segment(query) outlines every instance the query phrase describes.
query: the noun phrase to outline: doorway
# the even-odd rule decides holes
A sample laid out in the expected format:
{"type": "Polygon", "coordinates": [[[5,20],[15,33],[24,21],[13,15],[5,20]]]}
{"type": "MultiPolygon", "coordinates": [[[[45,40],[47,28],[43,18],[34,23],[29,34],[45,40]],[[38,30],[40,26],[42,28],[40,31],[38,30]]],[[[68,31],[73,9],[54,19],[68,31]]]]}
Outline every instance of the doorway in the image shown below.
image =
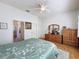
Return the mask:
{"type": "Polygon", "coordinates": [[[13,23],[14,28],[13,33],[13,41],[16,42],[24,40],[24,22],[14,20],[13,23]]]}

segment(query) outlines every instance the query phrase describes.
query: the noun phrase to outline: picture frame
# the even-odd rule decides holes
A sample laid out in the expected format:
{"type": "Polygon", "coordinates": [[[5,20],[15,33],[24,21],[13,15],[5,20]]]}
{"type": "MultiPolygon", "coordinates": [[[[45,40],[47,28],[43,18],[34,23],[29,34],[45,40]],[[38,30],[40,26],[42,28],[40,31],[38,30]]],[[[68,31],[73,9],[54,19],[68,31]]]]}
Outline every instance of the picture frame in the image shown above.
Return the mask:
{"type": "Polygon", "coordinates": [[[25,29],[32,29],[32,23],[30,22],[25,22],[25,29]]]}
{"type": "Polygon", "coordinates": [[[3,22],[0,22],[0,29],[8,29],[8,24],[3,22]]]}

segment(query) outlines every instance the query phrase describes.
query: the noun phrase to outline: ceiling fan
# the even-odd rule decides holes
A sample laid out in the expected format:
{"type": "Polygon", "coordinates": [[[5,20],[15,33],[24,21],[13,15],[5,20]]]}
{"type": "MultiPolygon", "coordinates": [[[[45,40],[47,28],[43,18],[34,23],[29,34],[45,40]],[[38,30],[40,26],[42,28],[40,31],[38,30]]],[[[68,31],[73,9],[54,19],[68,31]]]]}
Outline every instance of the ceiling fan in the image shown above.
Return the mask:
{"type": "Polygon", "coordinates": [[[42,12],[48,11],[48,6],[45,4],[46,0],[38,0],[39,4],[38,2],[37,7],[33,8],[30,8],[25,11],[30,12],[32,10],[37,10],[41,13],[44,13],[42,12]]]}

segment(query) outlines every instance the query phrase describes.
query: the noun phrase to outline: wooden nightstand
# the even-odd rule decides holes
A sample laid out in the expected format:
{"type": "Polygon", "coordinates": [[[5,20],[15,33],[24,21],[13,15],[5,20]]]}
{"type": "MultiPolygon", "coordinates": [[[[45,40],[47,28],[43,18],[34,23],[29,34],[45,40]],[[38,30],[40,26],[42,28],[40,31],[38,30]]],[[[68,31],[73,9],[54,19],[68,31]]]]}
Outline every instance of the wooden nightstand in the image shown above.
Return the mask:
{"type": "Polygon", "coordinates": [[[45,40],[52,41],[50,42],[62,43],[62,36],[61,35],[57,35],[49,34],[45,34],[45,40]]]}

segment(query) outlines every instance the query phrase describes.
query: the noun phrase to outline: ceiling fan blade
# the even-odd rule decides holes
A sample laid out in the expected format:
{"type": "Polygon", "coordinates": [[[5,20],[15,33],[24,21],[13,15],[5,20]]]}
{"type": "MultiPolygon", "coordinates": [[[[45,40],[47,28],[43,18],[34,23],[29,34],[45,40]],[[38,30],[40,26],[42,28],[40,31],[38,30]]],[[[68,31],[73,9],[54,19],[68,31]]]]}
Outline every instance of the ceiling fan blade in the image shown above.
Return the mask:
{"type": "Polygon", "coordinates": [[[45,5],[45,1],[47,0],[36,0],[38,1],[40,5],[45,5]]]}
{"type": "Polygon", "coordinates": [[[40,10],[40,8],[27,8],[29,9],[25,9],[28,10],[40,10]]]}
{"type": "Polygon", "coordinates": [[[36,8],[35,6],[34,8],[32,7],[26,9],[27,12],[29,12],[33,10],[33,11],[37,11],[36,10],[40,12],[41,13],[45,12],[49,12],[48,7],[49,6],[45,5],[46,0],[36,0],[39,2],[36,8]]]}
{"type": "Polygon", "coordinates": [[[40,11],[42,9],[38,8],[29,8],[24,11],[28,12],[35,11],[40,11]]]}

